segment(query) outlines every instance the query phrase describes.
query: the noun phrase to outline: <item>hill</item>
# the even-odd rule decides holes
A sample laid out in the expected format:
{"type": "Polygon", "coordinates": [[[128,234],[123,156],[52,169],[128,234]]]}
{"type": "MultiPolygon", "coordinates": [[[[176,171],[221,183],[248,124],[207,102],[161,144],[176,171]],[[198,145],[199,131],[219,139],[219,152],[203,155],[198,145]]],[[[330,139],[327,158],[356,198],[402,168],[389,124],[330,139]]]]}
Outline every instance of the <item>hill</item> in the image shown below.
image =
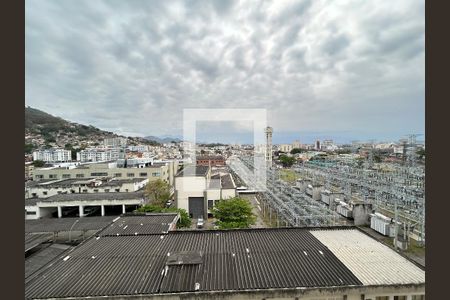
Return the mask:
{"type": "Polygon", "coordinates": [[[143,138],[150,141],[155,141],[162,144],[165,143],[169,143],[173,142],[178,143],[182,141],[182,140],[176,137],[164,136],[165,137],[147,136],[143,138]]]}
{"type": "MultiPolygon", "coordinates": [[[[29,107],[25,107],[25,153],[30,153],[34,150],[40,148],[60,147],[70,149],[75,149],[101,145],[104,138],[119,137],[125,137],[109,131],[105,131],[90,125],[85,125],[72,122],[63,119],[49,114],[43,111],[29,107]]],[[[135,145],[139,144],[156,145],[160,145],[157,142],[138,137],[128,137],[130,145],[135,145]]]]}

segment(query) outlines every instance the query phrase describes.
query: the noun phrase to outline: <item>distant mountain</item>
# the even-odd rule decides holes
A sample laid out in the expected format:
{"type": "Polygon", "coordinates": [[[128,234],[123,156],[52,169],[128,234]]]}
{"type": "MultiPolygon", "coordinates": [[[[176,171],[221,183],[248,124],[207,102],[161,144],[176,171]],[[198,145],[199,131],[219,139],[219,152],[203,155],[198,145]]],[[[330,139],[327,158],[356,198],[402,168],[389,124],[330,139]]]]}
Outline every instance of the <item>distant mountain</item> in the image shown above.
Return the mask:
{"type": "MultiPolygon", "coordinates": [[[[90,146],[96,146],[101,144],[105,138],[118,137],[125,137],[109,131],[105,131],[90,125],[85,125],[72,122],[63,119],[49,114],[43,111],[29,107],[25,107],[25,152],[29,153],[35,149],[40,148],[57,147],[70,148],[82,148],[90,146]]],[[[158,142],[153,142],[140,137],[128,137],[128,143],[132,145],[142,144],[153,145],[158,145],[158,142]]]]}
{"type": "Polygon", "coordinates": [[[154,141],[162,144],[165,143],[175,142],[177,143],[182,141],[182,140],[176,137],[166,136],[161,137],[151,136],[147,136],[143,138],[150,141],[154,141]]]}

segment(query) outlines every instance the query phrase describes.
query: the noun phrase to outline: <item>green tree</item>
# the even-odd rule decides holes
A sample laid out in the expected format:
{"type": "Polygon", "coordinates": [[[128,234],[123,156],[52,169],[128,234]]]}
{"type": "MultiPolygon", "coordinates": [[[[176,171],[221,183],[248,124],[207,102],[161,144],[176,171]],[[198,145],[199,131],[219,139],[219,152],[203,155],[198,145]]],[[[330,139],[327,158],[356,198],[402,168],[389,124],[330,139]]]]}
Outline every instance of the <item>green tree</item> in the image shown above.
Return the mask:
{"type": "Polygon", "coordinates": [[[221,201],[214,206],[213,210],[214,218],[218,219],[217,224],[221,229],[244,228],[248,228],[255,223],[256,219],[255,215],[252,212],[252,208],[250,203],[246,200],[238,197],[234,197],[226,200],[221,201]]]}
{"type": "Polygon", "coordinates": [[[33,144],[29,144],[25,143],[25,154],[29,154],[32,153],[35,147],[33,144]]]}
{"type": "Polygon", "coordinates": [[[141,207],[136,210],[138,212],[162,213],[171,213],[175,212],[180,214],[180,218],[177,223],[177,227],[180,228],[187,228],[191,226],[192,221],[190,218],[188,213],[184,209],[176,208],[170,207],[172,208],[163,208],[159,206],[149,204],[141,207]]]}
{"type": "Polygon", "coordinates": [[[164,207],[166,202],[170,199],[170,185],[166,182],[160,179],[159,179],[155,181],[150,181],[147,185],[145,189],[145,194],[149,199],[150,197],[150,203],[155,206],[164,207]]]}
{"type": "Polygon", "coordinates": [[[34,162],[32,163],[34,167],[43,167],[45,164],[45,162],[41,160],[34,160],[36,161],[32,161],[34,162]]]}
{"type": "Polygon", "coordinates": [[[425,157],[425,149],[421,148],[422,149],[418,149],[416,152],[417,156],[418,154],[419,159],[423,159],[421,158],[425,157]]]}
{"type": "Polygon", "coordinates": [[[295,159],[294,157],[290,157],[285,155],[281,155],[280,158],[280,162],[282,163],[283,167],[290,167],[295,163],[295,159]]]}
{"type": "Polygon", "coordinates": [[[289,152],[292,154],[302,153],[307,151],[307,150],[299,148],[294,148],[289,152]]]}

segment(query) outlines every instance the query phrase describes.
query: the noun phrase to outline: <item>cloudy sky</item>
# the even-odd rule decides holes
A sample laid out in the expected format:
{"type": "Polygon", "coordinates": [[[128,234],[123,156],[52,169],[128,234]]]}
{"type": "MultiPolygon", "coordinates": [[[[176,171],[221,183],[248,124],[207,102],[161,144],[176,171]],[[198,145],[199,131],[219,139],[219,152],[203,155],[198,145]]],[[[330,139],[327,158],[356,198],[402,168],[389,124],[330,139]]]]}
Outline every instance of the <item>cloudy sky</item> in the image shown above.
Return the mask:
{"type": "MultiPolygon", "coordinates": [[[[409,133],[424,133],[424,26],[424,2],[406,0],[324,1],[178,1],[96,0],[82,1],[26,0],[26,61],[26,104],[66,119],[127,135],[181,136],[183,108],[267,108],[268,122],[274,129],[274,140],[289,142],[294,139],[306,140],[315,136],[355,139],[393,139],[409,133]]],[[[210,126],[217,128],[224,130],[224,126],[210,126]]]]}

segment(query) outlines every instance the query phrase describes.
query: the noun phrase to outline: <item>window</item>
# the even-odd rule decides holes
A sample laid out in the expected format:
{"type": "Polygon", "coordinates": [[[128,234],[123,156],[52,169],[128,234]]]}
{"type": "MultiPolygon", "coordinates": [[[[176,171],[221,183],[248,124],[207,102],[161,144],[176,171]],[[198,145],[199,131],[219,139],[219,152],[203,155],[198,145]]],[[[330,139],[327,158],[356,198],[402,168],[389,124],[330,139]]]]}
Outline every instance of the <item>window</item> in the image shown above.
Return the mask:
{"type": "Polygon", "coordinates": [[[95,172],[90,174],[92,175],[90,176],[108,176],[108,173],[104,172],[95,172]]]}
{"type": "Polygon", "coordinates": [[[69,174],[64,174],[63,173],[62,178],[71,178],[71,175],[69,174]]]}
{"type": "Polygon", "coordinates": [[[115,173],[114,176],[117,177],[122,177],[122,173],[115,173]]]}
{"type": "Polygon", "coordinates": [[[82,191],[83,193],[87,193],[87,189],[83,189],[82,191]]]}
{"type": "Polygon", "coordinates": [[[57,174],[49,174],[49,179],[57,179],[57,174]]]}
{"type": "Polygon", "coordinates": [[[120,192],[120,189],[115,189],[115,192],[120,192]]]}
{"type": "Polygon", "coordinates": [[[208,200],[208,209],[212,209],[213,207],[213,200],[208,200]]]}
{"type": "Polygon", "coordinates": [[[147,173],[146,172],[142,172],[138,174],[140,175],[138,176],[143,177],[147,177],[147,173]]]}
{"type": "Polygon", "coordinates": [[[109,192],[111,190],[107,189],[104,189],[104,192],[109,192]]]}
{"type": "Polygon", "coordinates": [[[43,195],[47,195],[49,193],[47,191],[43,191],[43,195]]]}
{"type": "Polygon", "coordinates": [[[135,174],[133,173],[127,173],[127,177],[134,177],[135,174]]]}
{"type": "Polygon", "coordinates": [[[36,175],[34,176],[38,179],[43,179],[44,177],[44,175],[36,175]]]}
{"type": "Polygon", "coordinates": [[[36,215],[36,212],[34,211],[27,211],[26,214],[29,215],[36,215]]]}
{"type": "Polygon", "coordinates": [[[97,193],[98,193],[99,190],[97,189],[92,190],[97,193]]]}
{"type": "Polygon", "coordinates": [[[394,300],[406,300],[407,298],[407,296],[394,296],[394,300]]]}
{"type": "Polygon", "coordinates": [[[152,175],[154,177],[159,177],[160,175],[160,173],[158,172],[153,172],[152,175]]]}
{"type": "Polygon", "coordinates": [[[76,174],[76,178],[84,178],[84,174],[76,174]]]}
{"type": "Polygon", "coordinates": [[[36,193],[32,193],[32,197],[36,197],[38,195],[36,193]]]}
{"type": "Polygon", "coordinates": [[[425,300],[425,296],[423,295],[413,295],[411,299],[412,300],[425,300]]]}

